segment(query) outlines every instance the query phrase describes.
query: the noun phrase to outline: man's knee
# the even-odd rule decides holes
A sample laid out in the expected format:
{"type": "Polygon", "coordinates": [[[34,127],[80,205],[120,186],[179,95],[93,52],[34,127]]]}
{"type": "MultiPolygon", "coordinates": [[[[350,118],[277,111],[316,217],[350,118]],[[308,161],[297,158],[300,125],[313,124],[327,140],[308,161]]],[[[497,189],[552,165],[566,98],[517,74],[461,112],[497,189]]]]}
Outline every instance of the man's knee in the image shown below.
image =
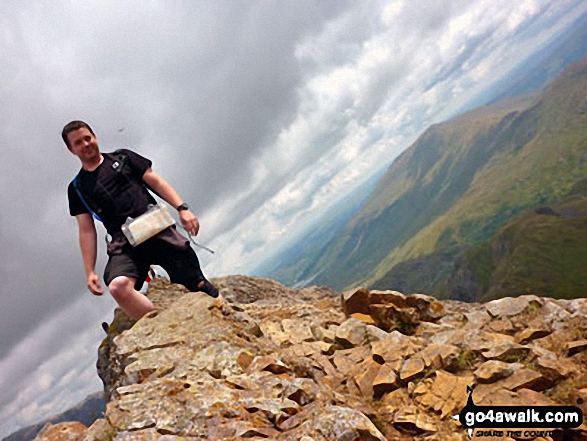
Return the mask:
{"type": "Polygon", "coordinates": [[[132,295],[134,289],[135,281],[134,279],[129,277],[123,276],[118,276],[113,279],[108,286],[108,288],[114,299],[119,302],[132,295]]]}

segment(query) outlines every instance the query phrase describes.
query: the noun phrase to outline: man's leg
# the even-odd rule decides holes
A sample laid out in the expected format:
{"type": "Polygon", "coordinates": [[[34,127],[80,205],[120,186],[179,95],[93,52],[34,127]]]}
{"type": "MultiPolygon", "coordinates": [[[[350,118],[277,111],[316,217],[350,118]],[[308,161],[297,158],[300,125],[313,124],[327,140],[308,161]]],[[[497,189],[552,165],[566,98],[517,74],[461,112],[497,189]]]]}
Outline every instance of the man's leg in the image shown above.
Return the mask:
{"type": "Polygon", "coordinates": [[[121,308],[132,318],[138,320],[146,314],[154,309],[153,303],[145,296],[135,289],[136,279],[125,276],[117,276],[112,280],[108,286],[108,288],[113,297],[121,308]]]}
{"type": "Polygon", "coordinates": [[[219,295],[217,288],[205,278],[200,267],[199,261],[194,250],[187,244],[180,246],[164,241],[157,242],[157,256],[153,263],[161,265],[169,275],[171,282],[181,284],[192,292],[201,291],[215,298],[219,295]]]}

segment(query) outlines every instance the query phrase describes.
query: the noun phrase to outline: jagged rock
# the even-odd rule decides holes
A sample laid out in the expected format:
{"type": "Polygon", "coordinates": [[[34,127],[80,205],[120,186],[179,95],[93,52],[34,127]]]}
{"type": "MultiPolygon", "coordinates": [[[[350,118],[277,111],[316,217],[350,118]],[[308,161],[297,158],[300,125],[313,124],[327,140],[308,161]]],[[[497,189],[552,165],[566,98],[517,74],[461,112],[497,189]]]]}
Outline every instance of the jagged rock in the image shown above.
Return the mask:
{"type": "Polygon", "coordinates": [[[416,402],[425,408],[435,412],[443,419],[459,412],[465,406],[467,399],[467,395],[463,393],[467,387],[473,384],[474,377],[469,375],[461,377],[454,375],[444,371],[436,371],[434,382],[426,381],[421,383],[415,389],[413,394],[416,402]]]}
{"type": "Polygon", "coordinates": [[[425,361],[420,357],[415,356],[408,359],[403,363],[399,374],[402,381],[410,381],[424,373],[426,369],[425,361]]]}
{"type": "Polygon", "coordinates": [[[375,325],[376,323],[374,319],[369,315],[367,314],[357,313],[353,313],[350,317],[361,321],[369,325],[375,325]]]}
{"type": "Polygon", "coordinates": [[[501,318],[503,319],[496,320],[489,323],[489,328],[493,331],[498,333],[507,334],[514,334],[516,330],[515,326],[510,319],[506,318],[501,318]]]}
{"type": "Polygon", "coordinates": [[[542,328],[526,328],[518,333],[516,336],[517,339],[520,344],[526,344],[534,340],[542,338],[550,334],[551,332],[550,330],[542,328]]]}
{"type": "Polygon", "coordinates": [[[416,307],[420,314],[420,319],[423,321],[437,321],[446,315],[444,307],[438,300],[433,297],[422,294],[413,294],[407,297],[407,305],[416,307]]]}
{"type": "Polygon", "coordinates": [[[118,311],[99,352],[99,371],[104,383],[108,403],[105,417],[86,430],[86,440],[216,439],[220,440],[259,439],[319,441],[338,440],[390,440],[443,441],[468,439],[465,430],[450,417],[461,410],[467,399],[467,387],[476,384],[473,396],[477,405],[578,405],[578,400],[585,400],[584,336],[587,325],[587,302],[581,300],[565,301],[526,296],[480,304],[436,300],[421,294],[405,295],[396,291],[353,290],[340,296],[325,288],[290,289],[266,279],[237,276],[214,280],[224,298],[215,299],[157,280],[147,293],[158,309],[135,323],[118,311]]]}
{"type": "Polygon", "coordinates": [[[407,406],[397,411],[393,418],[393,425],[401,431],[410,434],[421,434],[427,432],[436,432],[438,429],[436,420],[435,420],[419,410],[416,406],[407,406]]]}
{"type": "Polygon", "coordinates": [[[372,304],[370,307],[371,315],[378,326],[386,331],[399,330],[404,333],[413,333],[420,321],[418,312],[416,308],[409,307],[401,308],[393,304],[372,304]]]}
{"type": "Polygon", "coordinates": [[[490,359],[506,361],[512,359],[519,360],[527,356],[530,352],[530,348],[526,346],[522,345],[506,340],[507,341],[502,341],[485,351],[481,353],[486,359],[490,359]]]}
{"type": "Polygon", "coordinates": [[[531,369],[526,368],[522,368],[516,370],[513,374],[501,382],[502,386],[506,389],[514,391],[521,389],[529,389],[537,391],[542,391],[547,389],[552,386],[552,381],[540,373],[531,369]]]}
{"type": "Polygon", "coordinates": [[[512,364],[507,363],[496,360],[489,360],[482,364],[474,373],[476,378],[479,383],[491,383],[511,375],[514,370],[519,369],[522,365],[518,363],[512,364]]]}
{"type": "Polygon", "coordinates": [[[587,340],[582,340],[574,341],[567,343],[567,344],[566,348],[568,356],[572,356],[587,349],[587,340]]]}
{"type": "Polygon", "coordinates": [[[335,336],[335,341],[344,347],[348,348],[361,345],[365,341],[366,335],[366,325],[362,321],[352,318],[350,318],[345,321],[337,328],[335,336]]]}
{"type": "Polygon", "coordinates": [[[341,300],[343,309],[347,317],[353,314],[357,313],[361,314],[370,315],[369,306],[371,302],[370,291],[364,288],[357,289],[359,290],[348,291],[342,294],[341,300]]]}
{"type": "Polygon", "coordinates": [[[262,334],[273,341],[276,345],[280,346],[284,343],[288,341],[289,337],[283,330],[280,323],[274,322],[261,323],[260,327],[262,334]]]}
{"type": "Polygon", "coordinates": [[[375,396],[379,396],[397,389],[400,385],[399,379],[397,373],[397,368],[391,364],[387,363],[382,365],[378,371],[377,374],[372,383],[372,388],[375,396]]]}
{"type": "Polygon", "coordinates": [[[350,374],[354,379],[363,396],[373,398],[374,390],[374,382],[382,366],[376,362],[372,358],[368,358],[356,365],[350,374]]]}
{"type": "Polygon", "coordinates": [[[570,360],[561,360],[544,356],[537,359],[537,365],[541,370],[541,371],[545,372],[552,382],[556,382],[560,380],[564,379],[568,377],[573,373],[578,371],[578,366],[570,360]]]}
{"type": "Polygon", "coordinates": [[[543,303],[539,297],[532,295],[526,295],[514,298],[509,297],[496,300],[490,302],[485,305],[487,312],[493,317],[500,318],[516,316],[525,312],[530,308],[542,308],[543,303]]]}
{"type": "Polygon", "coordinates": [[[404,308],[408,307],[407,296],[402,293],[395,291],[388,291],[374,290],[370,292],[370,303],[374,304],[393,305],[399,308],[404,308]]]}
{"type": "Polygon", "coordinates": [[[314,340],[314,337],[310,327],[306,321],[300,320],[284,319],[281,323],[284,332],[288,337],[289,341],[294,344],[298,344],[304,342],[310,342],[314,340]]]}
{"type": "Polygon", "coordinates": [[[103,419],[97,419],[88,429],[83,441],[109,441],[113,439],[116,434],[113,427],[109,424],[107,420],[103,419]]]}
{"type": "Polygon", "coordinates": [[[63,423],[53,424],[47,424],[39,433],[35,439],[35,441],[75,441],[82,440],[86,435],[88,428],[80,422],[64,422],[63,423]]]}
{"type": "Polygon", "coordinates": [[[467,329],[479,329],[491,321],[491,317],[485,309],[465,313],[465,315],[467,322],[464,328],[467,329]]]}

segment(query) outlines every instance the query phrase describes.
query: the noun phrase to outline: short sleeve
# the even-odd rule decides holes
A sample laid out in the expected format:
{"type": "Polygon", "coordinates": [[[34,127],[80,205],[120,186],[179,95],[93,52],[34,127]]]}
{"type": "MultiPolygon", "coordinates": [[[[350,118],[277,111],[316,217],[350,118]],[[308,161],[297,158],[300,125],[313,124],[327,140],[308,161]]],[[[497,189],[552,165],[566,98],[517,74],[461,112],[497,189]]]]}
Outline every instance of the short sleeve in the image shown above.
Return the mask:
{"type": "Polygon", "coordinates": [[[89,213],[89,211],[83,203],[80,198],[74,186],[72,181],[68,187],[68,191],[69,211],[71,216],[76,216],[85,213],[89,213]]]}
{"type": "Polygon", "coordinates": [[[130,167],[133,175],[139,180],[141,180],[144,174],[152,165],[152,161],[130,150],[124,149],[120,150],[127,156],[130,167]]]}

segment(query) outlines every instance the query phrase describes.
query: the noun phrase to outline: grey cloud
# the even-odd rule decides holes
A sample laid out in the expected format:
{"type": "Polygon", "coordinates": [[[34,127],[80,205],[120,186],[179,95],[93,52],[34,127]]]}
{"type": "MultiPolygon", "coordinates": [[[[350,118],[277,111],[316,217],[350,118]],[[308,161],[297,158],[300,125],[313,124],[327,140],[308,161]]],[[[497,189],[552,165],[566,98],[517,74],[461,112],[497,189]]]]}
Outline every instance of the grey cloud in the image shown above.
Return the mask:
{"type": "MultiPolygon", "coordinates": [[[[4,3],[6,34],[12,36],[2,47],[2,56],[12,61],[0,67],[3,78],[11,79],[0,90],[0,96],[7,105],[0,114],[2,155],[0,165],[2,217],[0,258],[2,262],[25,260],[19,272],[7,272],[6,265],[0,267],[5,305],[0,312],[3,338],[0,347],[0,359],[21,337],[72,299],[72,294],[85,286],[75,224],[63,219],[62,227],[48,231],[38,222],[47,197],[62,195],[61,203],[66,206],[65,188],[79,166],[76,158],[68,153],[59,136],[62,125],[70,119],[84,118],[93,125],[104,151],[110,151],[125,144],[147,155],[163,146],[169,146],[159,156],[165,160],[154,164],[202,214],[211,208],[214,201],[231,196],[235,189],[246,185],[252,174],[250,159],[273,140],[281,128],[294,118],[301,75],[294,56],[294,47],[302,37],[319,32],[324,23],[349,7],[347,2],[295,2],[285,3],[251,2],[208,2],[179,2],[155,11],[144,7],[144,2],[103,4],[27,4],[11,10],[4,3]],[[52,246],[43,248],[35,238],[47,233],[59,238],[52,246]],[[23,245],[22,234],[31,238],[23,245]]],[[[227,228],[239,219],[235,212],[226,214],[227,228]]],[[[262,203],[264,193],[242,210],[262,203]]]]}

